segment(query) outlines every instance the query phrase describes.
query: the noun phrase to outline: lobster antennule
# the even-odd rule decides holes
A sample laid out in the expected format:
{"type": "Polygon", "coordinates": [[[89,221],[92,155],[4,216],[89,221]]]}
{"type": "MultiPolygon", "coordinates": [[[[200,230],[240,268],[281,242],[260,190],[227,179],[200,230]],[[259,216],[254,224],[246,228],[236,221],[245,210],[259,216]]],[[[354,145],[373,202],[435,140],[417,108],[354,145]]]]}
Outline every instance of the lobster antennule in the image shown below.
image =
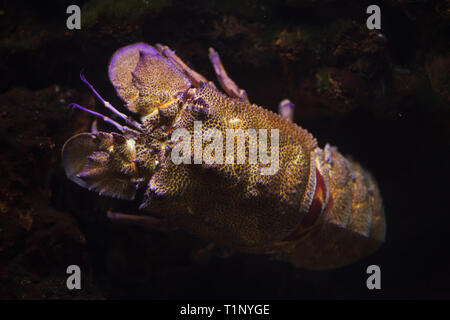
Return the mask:
{"type": "Polygon", "coordinates": [[[122,113],[112,106],[108,101],[104,100],[101,96],[93,86],[93,85],[89,83],[82,72],[81,70],[80,72],[80,78],[90,89],[98,99],[102,102],[105,107],[115,114],[121,118],[129,125],[139,130],[140,131],[142,131],[142,128],[140,124],[135,121],[125,114],[122,113]]]}
{"type": "Polygon", "coordinates": [[[122,132],[124,132],[124,126],[121,125],[115,121],[106,116],[102,114],[87,108],[81,106],[75,103],[72,103],[68,106],[70,107],[74,107],[79,109],[83,111],[93,115],[112,125],[122,132]]]}

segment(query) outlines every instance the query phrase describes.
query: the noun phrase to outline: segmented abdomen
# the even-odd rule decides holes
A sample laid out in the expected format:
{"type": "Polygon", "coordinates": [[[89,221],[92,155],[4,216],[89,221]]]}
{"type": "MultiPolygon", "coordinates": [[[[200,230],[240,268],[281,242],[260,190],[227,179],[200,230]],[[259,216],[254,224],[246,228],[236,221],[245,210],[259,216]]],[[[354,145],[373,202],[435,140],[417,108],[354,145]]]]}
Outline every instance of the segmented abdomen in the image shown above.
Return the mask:
{"type": "Polygon", "coordinates": [[[314,155],[317,164],[316,171],[316,188],[310,211],[306,217],[311,216],[303,221],[298,231],[287,239],[290,244],[284,257],[295,265],[310,269],[326,269],[339,267],[355,261],[364,256],[368,255],[378,248],[385,238],[385,219],[382,201],[377,184],[372,176],[357,163],[344,157],[334,148],[327,147],[323,150],[319,149],[314,155]]]}

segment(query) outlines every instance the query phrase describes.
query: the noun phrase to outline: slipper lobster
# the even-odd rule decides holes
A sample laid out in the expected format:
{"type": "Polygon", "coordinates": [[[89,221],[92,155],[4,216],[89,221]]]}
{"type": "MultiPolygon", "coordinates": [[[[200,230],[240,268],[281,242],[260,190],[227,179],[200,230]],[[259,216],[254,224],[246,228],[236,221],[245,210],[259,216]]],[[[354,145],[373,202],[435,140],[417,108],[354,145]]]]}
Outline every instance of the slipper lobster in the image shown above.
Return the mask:
{"type": "Polygon", "coordinates": [[[113,56],[109,65],[109,79],[128,110],[140,117],[140,122],[117,110],[99,94],[85,78],[80,76],[97,97],[124,125],[104,115],[75,104],[73,106],[90,113],[117,128],[117,132],[99,132],[81,133],[69,139],[62,149],[62,159],[67,177],[79,185],[104,195],[130,200],[134,199],[139,189],[144,189],[145,194],[140,209],[152,214],[130,217],[121,213],[110,217],[168,227],[167,222],[222,246],[245,252],[270,255],[277,259],[288,261],[298,267],[319,270],[339,267],[353,262],[377,249],[385,238],[385,216],[379,189],[373,177],[356,162],[346,158],[328,144],[320,149],[316,140],[309,132],[292,122],[293,104],[288,100],[282,100],[277,114],[249,102],[246,92],[238,87],[228,76],[216,51],[210,49],[209,56],[225,94],[219,91],[214,84],[190,68],[168,47],[160,45],[151,46],[141,42],[119,49],[113,56]],[[259,152],[260,161],[250,161],[250,157],[260,151],[262,145],[270,152],[272,160],[276,158],[276,168],[269,168],[259,152]],[[223,142],[224,135],[232,156],[239,153],[236,159],[219,147],[223,142]],[[267,129],[272,131],[270,148],[266,145],[267,129]],[[256,132],[260,133],[259,140],[252,138],[256,132]],[[230,129],[237,135],[228,136],[230,129]],[[173,154],[184,155],[181,159],[173,154]]]}

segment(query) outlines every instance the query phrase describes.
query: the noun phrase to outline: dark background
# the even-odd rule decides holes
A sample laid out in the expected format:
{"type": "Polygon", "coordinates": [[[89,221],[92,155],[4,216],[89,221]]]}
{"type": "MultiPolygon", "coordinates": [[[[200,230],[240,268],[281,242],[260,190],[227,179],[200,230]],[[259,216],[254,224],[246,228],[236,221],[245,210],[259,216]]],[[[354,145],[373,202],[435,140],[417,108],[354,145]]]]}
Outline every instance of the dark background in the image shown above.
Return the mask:
{"type": "Polygon", "coordinates": [[[449,196],[450,110],[449,1],[298,1],[294,0],[184,1],[173,0],[121,1],[91,0],[43,2],[0,1],[0,299],[69,299],[112,298],[185,299],[189,298],[260,299],[450,298],[450,233],[449,196]],[[105,112],[78,78],[81,69],[101,94],[115,106],[122,106],[107,78],[108,58],[120,47],[137,41],[166,44],[193,68],[211,80],[215,80],[207,55],[208,47],[214,47],[220,54],[229,74],[248,94],[251,101],[275,111],[280,100],[289,97],[296,105],[295,121],[314,135],[322,147],[327,142],[337,146],[343,154],[350,155],[372,172],[378,181],[384,201],[387,223],[387,241],[376,253],[354,264],[335,270],[318,272],[296,269],[286,263],[271,260],[266,257],[240,254],[223,259],[200,250],[208,244],[179,231],[165,234],[113,223],[106,218],[107,209],[135,213],[139,204],[105,198],[81,188],[67,179],[61,166],[60,153],[63,143],[75,133],[88,131],[92,120],[87,114],[68,108],[70,101],[105,112]],[[78,264],[83,272],[83,290],[73,292],[66,289],[66,266],[78,264]],[[366,7],[371,4],[381,5],[382,29],[371,31],[366,28],[366,7]],[[66,7],[77,3],[82,9],[82,30],[67,30],[66,7]],[[366,288],[366,267],[372,264],[380,265],[382,290],[371,291],[366,288]]]}

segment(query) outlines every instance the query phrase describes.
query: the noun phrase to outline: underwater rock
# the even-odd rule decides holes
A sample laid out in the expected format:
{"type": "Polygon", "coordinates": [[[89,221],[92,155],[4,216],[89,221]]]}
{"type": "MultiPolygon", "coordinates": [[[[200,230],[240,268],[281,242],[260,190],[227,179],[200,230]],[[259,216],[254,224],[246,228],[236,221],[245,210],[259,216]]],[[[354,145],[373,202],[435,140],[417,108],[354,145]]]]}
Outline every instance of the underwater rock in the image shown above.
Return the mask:
{"type": "Polygon", "coordinates": [[[88,277],[89,269],[85,238],[73,216],[67,212],[55,210],[50,206],[52,194],[50,182],[52,176],[59,166],[59,155],[63,137],[73,130],[63,119],[68,119],[66,101],[78,96],[71,90],[62,90],[56,85],[40,91],[33,92],[27,89],[17,88],[0,95],[0,144],[2,148],[0,159],[0,165],[8,170],[2,170],[0,176],[2,183],[0,187],[0,298],[24,298],[31,299],[54,298],[81,298],[98,297],[88,277]],[[65,287],[66,269],[71,264],[78,264],[87,274],[82,283],[87,290],[71,292],[65,287]]]}
{"type": "Polygon", "coordinates": [[[428,58],[425,64],[425,69],[429,79],[432,89],[441,100],[444,104],[450,105],[450,78],[449,74],[450,66],[450,56],[437,55],[428,58]]]}

